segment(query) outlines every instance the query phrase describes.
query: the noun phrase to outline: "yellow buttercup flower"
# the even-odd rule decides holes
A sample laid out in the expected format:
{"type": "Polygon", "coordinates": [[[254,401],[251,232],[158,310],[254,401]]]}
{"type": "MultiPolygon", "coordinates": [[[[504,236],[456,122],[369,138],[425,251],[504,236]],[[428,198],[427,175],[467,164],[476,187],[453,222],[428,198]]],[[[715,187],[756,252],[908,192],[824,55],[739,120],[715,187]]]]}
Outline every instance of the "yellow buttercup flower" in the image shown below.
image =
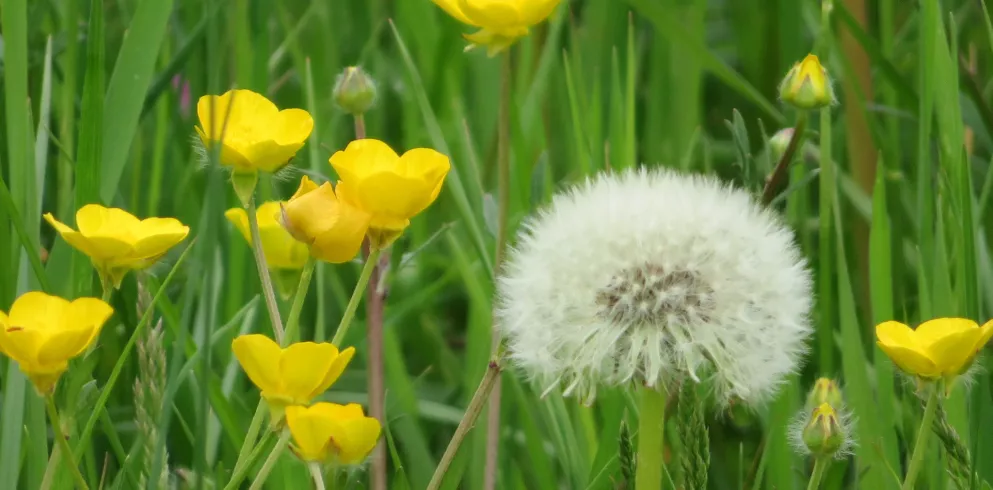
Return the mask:
{"type": "Polygon", "coordinates": [[[330,162],[341,179],[336,190],[339,199],[368,213],[371,217],[369,238],[373,244],[381,247],[390,244],[409,224],[409,219],[425,210],[438,196],[451,165],[449,158],[434,150],[422,148],[413,149],[400,156],[382,141],[371,139],[352,141],[344,151],[338,151],[330,158],[330,162]]]}
{"type": "MultiPolygon", "coordinates": [[[[268,267],[275,269],[289,269],[293,270],[302,269],[306,263],[309,254],[306,246],[293,238],[283,227],[279,220],[282,203],[274,201],[265,203],[259,206],[256,214],[259,226],[260,238],[268,267]]],[[[226,211],[225,216],[238,230],[250,245],[252,241],[247,212],[242,208],[233,208],[226,211]]]]}
{"type": "Polygon", "coordinates": [[[300,242],[309,246],[311,254],[317,259],[332,263],[344,263],[353,259],[358,253],[369,226],[370,217],[368,213],[338,199],[330,182],[318,186],[305,175],[296,193],[284,207],[282,214],[282,222],[288,232],[300,242]]]}
{"type": "Polygon", "coordinates": [[[527,35],[530,27],[540,23],[547,19],[558,5],[561,0],[432,0],[455,19],[465,24],[480,28],[478,32],[463,36],[472,43],[469,48],[479,45],[487,47],[489,56],[493,56],[509,47],[519,38],[527,35]]]}
{"type": "Polygon", "coordinates": [[[69,360],[84,352],[97,337],[102,327],[114,311],[105,301],[94,298],[81,298],[71,302],[64,299],[39,292],[28,292],[17,299],[12,306],[8,315],[0,310],[0,352],[17,362],[21,370],[33,383],[40,394],[45,395],[52,393],[61,374],[67,370],[69,360]]]}
{"type": "Polygon", "coordinates": [[[308,408],[300,406],[286,407],[286,421],[295,443],[295,452],[304,461],[350,465],[359,464],[364,460],[376,445],[381,431],[381,424],[374,418],[365,416],[361,407],[357,404],[341,405],[329,403],[318,403],[308,408]]]}
{"type": "Polygon", "coordinates": [[[79,209],[76,214],[77,231],[58,221],[49,213],[43,216],[70,245],[90,257],[105,284],[109,283],[118,289],[124,276],[128,271],[145,269],[155,263],[170,249],[185,239],[190,229],[174,218],[150,218],[142,220],[121,209],[107,208],[92,203],[79,209]]]}
{"type": "Polygon", "coordinates": [[[959,318],[938,318],[923,323],[914,330],[902,323],[890,321],[879,324],[876,328],[877,344],[898,367],[909,374],[926,379],[953,378],[967,371],[975,357],[993,335],[993,319],[980,327],[975,321],[959,318]]]}
{"type": "Polygon", "coordinates": [[[824,108],[835,103],[835,95],[827,71],[821,64],[816,55],[809,54],[803,61],[795,64],[784,79],[780,87],[780,96],[783,101],[791,104],[798,108],[806,110],[824,108]]]}
{"type": "Polygon", "coordinates": [[[280,110],[264,96],[249,90],[231,90],[219,96],[208,95],[200,98],[197,107],[200,124],[196,129],[206,147],[211,148],[216,144],[221,143],[220,164],[233,167],[236,173],[254,173],[259,170],[272,173],[284,167],[304,144],[312,132],[314,123],[310,113],[301,109],[290,109],[280,110]]]}
{"type": "Polygon", "coordinates": [[[233,353],[252,382],[258,387],[273,413],[273,423],[281,421],[283,409],[288,406],[306,404],[329,388],[340,376],[354,355],[354,348],[349,348],[340,352],[334,345],[327,343],[301,342],[282,348],[274,341],[263,335],[251,334],[237,337],[232,344],[233,353]]]}

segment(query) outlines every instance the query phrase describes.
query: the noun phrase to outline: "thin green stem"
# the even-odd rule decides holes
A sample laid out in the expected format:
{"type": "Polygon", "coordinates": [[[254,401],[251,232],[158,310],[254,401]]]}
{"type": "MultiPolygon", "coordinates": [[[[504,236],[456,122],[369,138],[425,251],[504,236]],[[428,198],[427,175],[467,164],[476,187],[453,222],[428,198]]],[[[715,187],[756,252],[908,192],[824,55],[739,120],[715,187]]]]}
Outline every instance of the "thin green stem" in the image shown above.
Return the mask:
{"type": "Polygon", "coordinates": [[[665,402],[665,395],[660,389],[646,386],[641,389],[641,398],[639,408],[639,424],[637,458],[636,464],[635,487],[640,490],[662,489],[662,472],[664,463],[663,454],[665,402]]]}
{"type": "Polygon", "coordinates": [[[261,241],[258,221],[256,213],[257,209],[254,197],[248,201],[247,215],[249,222],[252,239],[252,247],[259,275],[262,285],[263,293],[277,343],[282,344],[284,335],[284,331],[272,282],[261,241]]]}
{"type": "Polygon", "coordinates": [[[268,430],[253,448],[249,456],[243,463],[240,468],[237,466],[226,486],[225,484],[224,490],[233,490],[239,488],[241,483],[245,478],[250,470],[261,455],[264,449],[267,447],[273,436],[274,432],[268,430]]]}
{"type": "MultiPolygon", "coordinates": [[[[498,120],[498,152],[497,157],[498,179],[497,187],[498,203],[498,216],[494,266],[498,271],[502,263],[506,246],[509,217],[510,188],[510,118],[512,65],[510,51],[502,55],[500,102],[498,120]]],[[[484,490],[491,490],[495,488],[499,446],[501,394],[501,380],[498,375],[490,399],[487,420],[484,483],[484,490]]],[[[498,351],[501,338],[500,334],[494,323],[491,329],[491,342],[494,352],[498,351]]]]}
{"type": "Polygon", "coordinates": [[[305,265],[299,280],[287,320],[284,338],[284,343],[289,344],[297,340],[299,328],[299,320],[302,310],[316,266],[316,260],[311,256],[305,265]]]}
{"type": "Polygon", "coordinates": [[[102,301],[109,304],[110,301],[113,295],[114,288],[112,284],[108,283],[104,283],[101,281],[103,287],[102,290],[102,298],[101,296],[102,301]]]}
{"type": "Polygon", "coordinates": [[[265,414],[265,407],[266,405],[264,400],[260,400],[254,415],[252,419],[234,467],[234,473],[236,474],[241,470],[242,466],[247,465],[248,459],[251,454],[253,449],[258,441],[258,435],[262,426],[265,414]]]}
{"type": "Polygon", "coordinates": [[[250,490],[260,490],[285,449],[288,445],[291,434],[288,430],[284,430],[276,444],[257,475],[250,486],[250,490]]]}
{"type": "Polygon", "coordinates": [[[825,472],[830,463],[830,457],[817,457],[814,466],[808,485],[807,490],[817,490],[825,472]]]}
{"type": "Polygon", "coordinates": [[[931,392],[928,398],[912,456],[910,461],[905,479],[902,485],[902,490],[909,490],[914,488],[914,484],[923,465],[930,435],[932,431],[932,426],[939,400],[941,390],[939,385],[931,386],[931,392]]]}
{"type": "Polygon", "coordinates": [[[62,451],[60,445],[56,445],[52,451],[46,466],[42,481],[40,486],[40,490],[49,490],[54,482],[54,477],[56,473],[56,469],[61,458],[62,451]]]}
{"type": "Polygon", "coordinates": [[[494,387],[502,369],[501,365],[503,353],[502,349],[490,362],[486,372],[471,400],[453,436],[428,485],[427,490],[436,490],[441,487],[444,477],[452,463],[461,445],[481,413],[488,398],[494,387]]]}
{"type": "MultiPolygon", "coordinates": [[[[45,398],[48,414],[56,442],[62,453],[68,455],[72,455],[72,450],[69,445],[62,427],[60,418],[52,395],[47,395],[45,398]]],[[[72,476],[78,489],[83,490],[88,490],[89,488],[82,474],[72,458],[64,458],[72,476]]],[[[53,452],[52,459],[58,458],[53,452]]]]}
{"type": "Polygon", "coordinates": [[[310,472],[314,482],[315,486],[315,490],[326,490],[324,479],[320,465],[312,462],[308,464],[308,468],[310,472]]]}
{"type": "Polygon", "coordinates": [[[372,250],[366,260],[360,276],[333,338],[331,343],[336,346],[340,346],[353,320],[359,304],[368,284],[372,274],[378,263],[381,250],[372,250]]]}

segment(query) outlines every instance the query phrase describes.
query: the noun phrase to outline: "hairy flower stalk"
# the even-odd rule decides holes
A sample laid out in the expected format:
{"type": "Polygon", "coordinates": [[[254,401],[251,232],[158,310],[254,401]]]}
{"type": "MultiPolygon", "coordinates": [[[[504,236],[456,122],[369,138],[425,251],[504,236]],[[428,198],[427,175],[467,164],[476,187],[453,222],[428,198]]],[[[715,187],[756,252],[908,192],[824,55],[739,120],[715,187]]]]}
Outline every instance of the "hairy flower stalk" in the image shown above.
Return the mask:
{"type": "Polygon", "coordinates": [[[166,368],[166,358],[163,342],[162,320],[159,321],[155,328],[146,331],[138,341],[137,348],[139,371],[134,387],[135,393],[136,426],[142,438],[142,460],[143,464],[139,477],[140,488],[149,488],[148,481],[153,481],[152,488],[159,489],[168,489],[168,464],[163,464],[159,475],[151,475],[152,467],[158,447],[163,447],[163,461],[168,461],[168,452],[158,430],[158,424],[161,414],[167,373],[166,368]]]}
{"type": "Polygon", "coordinates": [[[936,414],[932,428],[944,447],[947,455],[947,472],[957,488],[963,490],[975,488],[979,486],[973,486],[976,482],[976,476],[972,471],[973,466],[969,449],[965,446],[957,432],[947,419],[947,415],[943,407],[939,405],[936,410],[936,414]]]}
{"type": "Polygon", "coordinates": [[[678,436],[683,445],[680,463],[682,474],[683,488],[689,490],[706,490],[707,484],[710,459],[709,440],[709,433],[704,414],[704,405],[697,392],[697,387],[692,384],[685,384],[679,396],[677,412],[677,418],[678,436]]]}

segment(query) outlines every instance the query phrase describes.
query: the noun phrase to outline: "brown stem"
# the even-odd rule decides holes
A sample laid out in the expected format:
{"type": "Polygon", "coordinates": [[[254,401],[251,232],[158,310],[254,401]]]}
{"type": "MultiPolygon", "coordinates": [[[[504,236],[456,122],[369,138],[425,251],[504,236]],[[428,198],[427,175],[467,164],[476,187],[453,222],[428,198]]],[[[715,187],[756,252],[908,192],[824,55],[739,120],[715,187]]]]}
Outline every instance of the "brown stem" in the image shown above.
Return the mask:
{"type": "MultiPolygon", "coordinates": [[[[383,352],[383,326],[385,303],[385,288],[381,288],[382,273],[389,261],[389,254],[382,254],[369,280],[366,305],[368,358],[368,386],[370,406],[370,416],[380,421],[381,424],[386,424],[385,411],[383,352]]],[[[387,490],[387,465],[385,447],[381,442],[373,451],[371,457],[371,490],[387,490]]],[[[354,118],[355,136],[357,140],[366,138],[366,128],[363,114],[356,114],[354,118]]],[[[369,241],[363,248],[366,259],[370,257],[369,241]]]]}
{"type": "Polygon", "coordinates": [[[806,111],[800,111],[798,118],[792,137],[786,149],[765,186],[762,195],[762,203],[769,206],[775,198],[778,190],[782,185],[788,174],[789,167],[803,139],[807,121],[807,115],[806,111]]]}
{"type": "MultiPolygon", "coordinates": [[[[494,267],[498,271],[503,261],[506,246],[509,210],[510,164],[510,115],[511,93],[511,59],[509,51],[502,56],[501,71],[501,100],[498,117],[498,150],[497,159],[498,181],[498,220],[494,267]]],[[[500,439],[500,416],[502,380],[498,372],[494,380],[493,392],[490,398],[487,420],[484,484],[484,490],[495,490],[500,439]]],[[[494,353],[498,351],[501,340],[500,333],[492,321],[491,343],[494,353]]]]}

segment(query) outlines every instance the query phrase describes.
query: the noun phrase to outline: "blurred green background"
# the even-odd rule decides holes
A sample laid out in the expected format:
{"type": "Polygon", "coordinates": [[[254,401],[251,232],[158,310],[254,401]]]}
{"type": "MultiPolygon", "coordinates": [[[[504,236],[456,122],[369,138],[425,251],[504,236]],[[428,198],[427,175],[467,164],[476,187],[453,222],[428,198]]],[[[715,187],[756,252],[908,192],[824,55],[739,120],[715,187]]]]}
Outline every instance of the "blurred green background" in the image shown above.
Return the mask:
{"type": "MultiPolygon", "coordinates": [[[[250,249],[222,215],[238,203],[222,170],[201,165],[194,151],[197,97],[239,87],[264,93],[281,107],[305,107],[315,118],[314,136],[293,162],[295,170],[261,183],[264,198],[288,199],[303,171],[331,177],[327,158],[354,137],[351,119],[336,108],[330,95],[336,76],[348,65],[360,65],[379,82],[379,102],[367,116],[368,134],[401,150],[425,145],[451,155],[454,166],[441,198],[398,242],[394,256],[424,247],[392,275],[386,317],[385,350],[390,488],[424,489],[484,371],[490,354],[496,141],[501,63],[480,50],[464,53],[463,27],[427,0],[0,0],[3,86],[0,173],[11,194],[0,198],[0,310],[24,291],[43,288],[67,297],[100,294],[86,259],[69,248],[39,216],[47,211],[71,225],[75,208],[90,201],[124,208],[139,216],[174,216],[192,227],[196,242],[159,304],[169,357],[164,430],[173,480],[183,488],[215,488],[230,473],[259,397],[230,354],[230,340],[239,333],[269,331],[250,249]],[[34,274],[35,257],[44,261],[45,279],[34,274]]],[[[821,32],[822,4],[813,0],[565,0],[554,16],[513,47],[510,214],[512,227],[565,186],[601,169],[661,165],[717,174],[759,192],[775,160],[764,141],[796,120],[796,113],[777,102],[777,84],[793,63],[815,50],[832,75],[841,104],[813,124],[784,196],[775,203],[793,227],[817,277],[816,333],[806,365],[768,406],[711,412],[711,489],[803,488],[811,464],[787,446],[786,428],[816,377],[839,378],[858,421],[856,456],[832,466],[824,488],[896,489],[923,411],[910,383],[903,380],[872,342],[875,322],[892,319],[913,323],[950,314],[985,322],[993,308],[990,232],[993,34],[982,0],[835,0],[830,19],[832,36],[821,32]],[[833,129],[822,147],[825,121],[833,129]]],[[[501,488],[628,488],[618,465],[622,422],[636,428],[637,412],[630,393],[604,390],[591,408],[553,393],[543,400],[513,370],[503,377],[497,487],[501,488]]],[[[0,359],[0,489],[38,489],[50,445],[41,402],[13,364],[0,359]]],[[[110,488],[136,488],[134,380],[139,366],[130,359],[83,460],[84,474],[110,488]]],[[[993,401],[989,374],[982,372],[967,391],[959,386],[945,407],[983,478],[993,482],[993,401]]],[[[351,293],[360,265],[320,265],[302,319],[304,338],[329,339],[351,293]]],[[[117,314],[101,335],[91,390],[101,389],[138,319],[136,281],[131,274],[113,300],[117,314]]],[[[485,417],[457,457],[445,488],[484,489],[485,417]]],[[[344,344],[356,346],[359,355],[325,399],[366,403],[366,330],[357,324],[344,344]]],[[[266,488],[308,488],[309,478],[302,466],[286,455],[266,488]]],[[[918,488],[950,489],[936,442],[918,488]]],[[[67,409],[73,424],[85,422],[96,395],[83,393],[67,409]]],[[[151,271],[151,285],[159,284],[182,250],[176,250],[151,271]]],[[[341,488],[364,488],[368,478],[357,470],[341,488]]],[[[674,456],[683,444],[667,431],[674,456]]]]}

